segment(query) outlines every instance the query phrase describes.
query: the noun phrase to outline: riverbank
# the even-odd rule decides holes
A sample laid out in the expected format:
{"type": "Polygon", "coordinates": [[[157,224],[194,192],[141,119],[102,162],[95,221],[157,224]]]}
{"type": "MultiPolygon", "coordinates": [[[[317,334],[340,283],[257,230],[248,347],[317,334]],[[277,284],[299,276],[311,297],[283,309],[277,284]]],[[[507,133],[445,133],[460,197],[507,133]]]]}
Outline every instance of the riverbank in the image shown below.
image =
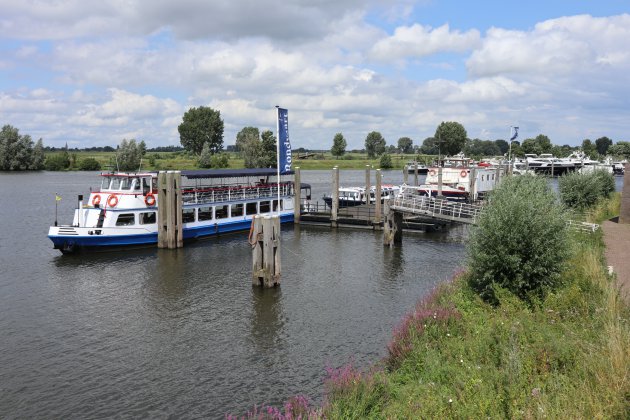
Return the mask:
{"type": "MultiPolygon", "coordinates": [[[[506,291],[499,296],[500,304],[497,308],[484,303],[466,286],[463,274],[417,305],[396,330],[388,348],[389,354],[377,371],[368,373],[347,369],[345,375],[334,377],[327,384],[329,403],[323,411],[328,418],[511,418],[515,417],[588,418],[627,418],[630,414],[630,336],[628,304],[620,300],[616,280],[606,274],[603,235],[601,231],[594,234],[574,233],[571,238],[573,255],[563,274],[563,286],[532,308],[506,291]]],[[[609,203],[590,213],[592,221],[600,222],[611,217],[609,203]]]]}

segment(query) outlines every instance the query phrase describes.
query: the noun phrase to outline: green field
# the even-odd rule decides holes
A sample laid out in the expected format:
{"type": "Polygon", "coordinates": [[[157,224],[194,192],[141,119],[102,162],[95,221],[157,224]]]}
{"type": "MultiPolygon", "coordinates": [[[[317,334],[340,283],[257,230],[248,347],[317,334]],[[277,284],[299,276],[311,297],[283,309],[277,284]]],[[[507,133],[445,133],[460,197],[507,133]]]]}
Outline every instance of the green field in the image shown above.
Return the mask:
{"type": "MultiPolygon", "coordinates": [[[[304,170],[313,170],[330,169],[336,166],[342,169],[364,169],[367,164],[375,168],[380,168],[380,159],[369,159],[365,153],[347,153],[341,158],[335,158],[329,153],[318,153],[305,159],[299,159],[297,152],[294,156],[293,167],[299,167],[304,170]]],[[[142,161],[141,169],[150,171],[159,170],[182,170],[199,169],[197,157],[192,156],[185,152],[147,152],[142,161]]],[[[70,151],[70,156],[73,163],[70,170],[78,170],[83,159],[92,158],[99,162],[102,170],[115,169],[115,163],[113,167],[111,162],[115,162],[115,152],[90,152],[84,151],[74,152],[70,151]]],[[[430,163],[434,157],[426,155],[419,156],[411,154],[392,154],[393,169],[402,169],[407,162],[412,161],[416,158],[421,162],[430,163]]],[[[229,152],[229,168],[244,168],[244,162],[238,153],[229,152]]],[[[47,156],[55,154],[50,152],[47,156]]]]}

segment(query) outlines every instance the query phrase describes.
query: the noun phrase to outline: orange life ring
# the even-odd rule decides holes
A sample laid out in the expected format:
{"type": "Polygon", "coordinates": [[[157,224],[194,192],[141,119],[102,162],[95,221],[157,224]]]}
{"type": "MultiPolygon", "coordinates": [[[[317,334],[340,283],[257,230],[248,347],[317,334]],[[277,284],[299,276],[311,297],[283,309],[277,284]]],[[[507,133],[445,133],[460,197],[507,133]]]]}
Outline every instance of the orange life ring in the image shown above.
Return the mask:
{"type": "Polygon", "coordinates": [[[467,176],[467,172],[466,170],[462,170],[460,173],[460,175],[463,179],[464,178],[467,176]]]}
{"type": "Polygon", "coordinates": [[[99,205],[101,201],[101,196],[99,194],[95,194],[92,199],[92,205],[95,206],[99,205]]]}
{"type": "Polygon", "coordinates": [[[117,195],[115,194],[111,194],[113,195],[110,195],[107,202],[109,207],[114,207],[117,205],[119,200],[117,195]]]}
{"type": "Polygon", "coordinates": [[[152,193],[148,193],[145,197],[145,204],[148,206],[154,206],[156,202],[154,195],[152,193]]]}
{"type": "Polygon", "coordinates": [[[429,173],[430,176],[434,176],[436,175],[436,171],[433,169],[431,169],[429,173]]]}

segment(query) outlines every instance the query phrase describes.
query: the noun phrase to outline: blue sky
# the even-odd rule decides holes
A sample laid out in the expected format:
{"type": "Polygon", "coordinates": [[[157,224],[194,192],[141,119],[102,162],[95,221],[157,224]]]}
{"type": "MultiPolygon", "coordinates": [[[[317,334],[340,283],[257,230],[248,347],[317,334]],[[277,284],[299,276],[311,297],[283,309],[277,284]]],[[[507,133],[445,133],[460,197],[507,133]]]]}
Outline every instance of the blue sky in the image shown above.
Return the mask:
{"type": "Polygon", "coordinates": [[[506,138],[511,124],[520,126],[520,140],[546,133],[555,144],[579,145],[583,139],[607,136],[615,141],[630,140],[627,129],[630,111],[630,1],[571,1],[565,0],[514,2],[487,1],[299,0],[229,0],[131,1],[112,0],[0,1],[0,124],[9,124],[51,146],[88,147],[118,144],[123,138],[144,140],[149,147],[180,144],[177,127],[189,107],[210,106],[220,111],[225,123],[224,145],[233,144],[237,132],[245,126],[274,129],[275,104],[288,108],[293,147],[328,149],[336,132],[344,133],[350,148],[361,148],[369,131],[380,131],[389,145],[406,135],[419,144],[434,133],[440,121],[458,121],[464,125],[470,138],[493,139],[506,138]]]}

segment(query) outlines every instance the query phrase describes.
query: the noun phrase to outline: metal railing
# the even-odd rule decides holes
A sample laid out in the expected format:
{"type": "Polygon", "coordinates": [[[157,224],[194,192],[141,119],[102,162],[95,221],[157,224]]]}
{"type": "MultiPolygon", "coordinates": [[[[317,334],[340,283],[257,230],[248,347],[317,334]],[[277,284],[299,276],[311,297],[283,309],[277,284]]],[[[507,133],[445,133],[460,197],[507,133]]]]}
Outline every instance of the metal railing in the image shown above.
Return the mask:
{"type": "MultiPolygon", "coordinates": [[[[255,199],[266,198],[277,198],[278,194],[278,185],[267,185],[263,186],[237,186],[225,187],[203,188],[182,188],[182,199],[184,204],[199,204],[214,203],[255,199]]],[[[282,198],[290,195],[292,191],[291,184],[280,184],[280,194],[282,198]]]]}
{"type": "Polygon", "coordinates": [[[455,202],[442,199],[437,199],[433,197],[424,197],[413,197],[397,198],[391,201],[390,205],[393,210],[408,214],[422,215],[444,220],[459,222],[469,224],[476,224],[478,218],[482,210],[482,206],[463,202],[455,202]]]}
{"type": "Polygon", "coordinates": [[[591,223],[572,220],[567,220],[567,225],[572,229],[579,232],[593,233],[597,231],[600,227],[600,225],[598,224],[591,223]]]}

